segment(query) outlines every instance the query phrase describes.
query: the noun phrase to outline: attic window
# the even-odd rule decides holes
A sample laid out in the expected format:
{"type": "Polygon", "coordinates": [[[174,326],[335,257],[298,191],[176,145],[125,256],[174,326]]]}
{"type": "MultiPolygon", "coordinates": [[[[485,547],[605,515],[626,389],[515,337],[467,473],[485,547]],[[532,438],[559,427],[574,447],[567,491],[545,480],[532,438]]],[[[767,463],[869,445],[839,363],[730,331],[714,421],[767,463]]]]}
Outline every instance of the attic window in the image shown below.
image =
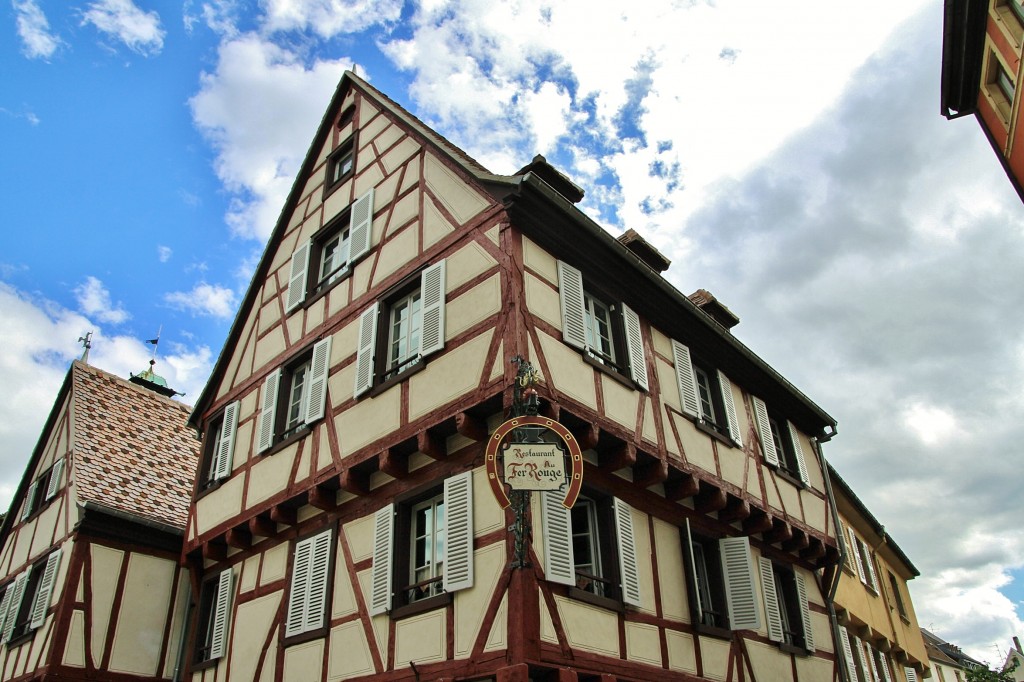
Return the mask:
{"type": "Polygon", "coordinates": [[[331,155],[328,161],[328,170],[326,188],[329,191],[339,185],[353,173],[354,169],[354,138],[350,137],[335,150],[331,155]]]}

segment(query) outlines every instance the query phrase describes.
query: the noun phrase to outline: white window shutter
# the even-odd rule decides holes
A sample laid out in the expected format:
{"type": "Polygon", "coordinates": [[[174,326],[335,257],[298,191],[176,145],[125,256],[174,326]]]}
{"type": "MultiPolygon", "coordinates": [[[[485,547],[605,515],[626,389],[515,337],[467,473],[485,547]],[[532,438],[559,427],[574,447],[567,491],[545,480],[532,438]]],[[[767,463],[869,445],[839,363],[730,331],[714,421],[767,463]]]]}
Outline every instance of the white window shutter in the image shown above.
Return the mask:
{"type": "Polygon", "coordinates": [[[9,614],[4,625],[3,636],[3,642],[7,642],[11,639],[25,593],[25,589],[31,570],[29,569],[17,577],[12,588],[13,593],[9,607],[9,614]]]}
{"type": "Polygon", "coordinates": [[[378,316],[379,304],[376,302],[360,315],[355,378],[354,397],[357,397],[369,390],[373,385],[378,316]]]}
{"type": "Polygon", "coordinates": [[[445,268],[445,261],[443,260],[423,270],[421,277],[421,300],[422,322],[420,338],[420,355],[424,356],[442,349],[445,341],[445,289],[446,285],[445,268]]]}
{"type": "Polygon", "coordinates": [[[893,682],[892,676],[886,654],[882,652],[879,652],[879,662],[880,662],[882,678],[883,682],[893,682]]]}
{"type": "Polygon", "coordinates": [[[51,471],[45,498],[48,501],[54,498],[59,487],[61,478],[65,467],[65,459],[60,457],[54,464],[51,471]]]}
{"type": "Polygon", "coordinates": [[[730,380],[720,369],[717,373],[723,402],[725,409],[730,435],[732,439],[738,447],[743,448],[743,442],[730,380]]]}
{"type": "Polygon", "coordinates": [[[214,611],[211,632],[210,659],[216,659],[225,655],[229,621],[229,610],[232,593],[233,574],[231,569],[226,569],[220,573],[219,577],[214,611]]]}
{"type": "Polygon", "coordinates": [[[584,311],[584,300],[582,272],[562,261],[558,261],[557,266],[559,285],[560,306],[562,321],[563,340],[570,345],[582,350],[587,347],[584,311]]]}
{"type": "Polygon", "coordinates": [[[286,297],[286,312],[290,312],[303,302],[306,294],[310,255],[312,248],[312,240],[308,240],[296,249],[291,259],[289,280],[286,297]]]}
{"type": "Polygon", "coordinates": [[[545,578],[550,581],[572,586],[576,586],[575,565],[572,542],[571,511],[562,504],[563,495],[557,491],[543,491],[540,496],[544,546],[545,578]]]}
{"type": "Polygon", "coordinates": [[[214,479],[219,480],[229,477],[233,467],[233,451],[237,426],[238,411],[241,403],[236,400],[225,407],[221,428],[221,438],[217,446],[214,464],[214,479]]]}
{"type": "MultiPolygon", "coordinates": [[[[851,644],[854,650],[856,657],[860,664],[860,668],[864,673],[865,677],[871,674],[864,655],[863,642],[857,637],[853,635],[851,644]]],[[[865,682],[875,682],[871,679],[865,682]]]]}
{"type": "Polygon", "coordinates": [[[758,630],[761,624],[760,613],[757,604],[751,553],[748,537],[730,537],[720,539],[719,545],[725,585],[730,626],[732,630],[758,630]]]}
{"type": "Polygon", "coordinates": [[[772,562],[762,556],[759,561],[761,580],[765,607],[768,635],[769,639],[776,642],[782,642],[784,637],[780,610],[779,597],[776,590],[772,562]]]}
{"type": "Polygon", "coordinates": [[[881,680],[877,668],[874,655],[873,646],[865,641],[865,645],[867,649],[867,656],[872,682],[881,682],[881,680]]]}
{"type": "Polygon", "coordinates": [[[800,480],[805,484],[809,484],[809,479],[806,461],[798,430],[791,422],[787,421],[788,429],[796,460],[800,480]]]}
{"type": "Polygon", "coordinates": [[[374,194],[373,187],[353,203],[350,215],[350,248],[349,263],[353,262],[365,253],[369,251],[372,237],[372,225],[374,194]]]}
{"type": "Polygon", "coordinates": [[[283,371],[279,368],[266,377],[262,389],[261,411],[258,419],[257,430],[258,437],[257,452],[262,452],[273,446],[279,386],[283,371]]]}
{"type": "Polygon", "coordinates": [[[686,541],[685,553],[688,558],[691,569],[693,585],[693,601],[696,607],[696,614],[695,623],[703,623],[703,606],[701,602],[701,598],[698,575],[696,564],[696,558],[693,552],[693,542],[689,519],[685,519],[686,541]]]}
{"type": "Polygon", "coordinates": [[[840,638],[848,675],[849,682],[861,682],[858,675],[850,639],[847,631],[845,627],[839,626],[840,638]]]}
{"type": "Polygon", "coordinates": [[[473,546],[473,499],[472,472],[468,471],[449,478],[444,481],[444,500],[446,520],[445,526],[446,532],[445,559],[443,578],[443,587],[446,592],[452,592],[473,586],[474,577],[473,546]]]}
{"type": "Polygon", "coordinates": [[[765,459],[769,464],[778,466],[780,461],[779,457],[770,426],[770,421],[766,404],[763,400],[755,396],[752,397],[754,406],[755,418],[758,434],[760,438],[765,459]]]}
{"type": "Polygon", "coordinates": [[[807,651],[811,652],[815,651],[811,618],[806,586],[804,574],[794,574],[804,638],[804,646],[807,651]]]}
{"type": "Polygon", "coordinates": [[[616,530],[616,537],[619,559],[619,566],[622,589],[622,599],[624,603],[637,607],[641,606],[641,598],[636,544],[631,507],[618,498],[614,498],[613,506],[616,530]]]}
{"type": "Polygon", "coordinates": [[[323,418],[325,414],[332,341],[332,337],[328,336],[314,345],[310,364],[309,383],[308,389],[305,393],[305,417],[304,421],[308,424],[323,418]]]}
{"type": "Polygon", "coordinates": [[[374,522],[374,539],[373,562],[371,573],[371,596],[370,615],[376,615],[386,613],[391,609],[392,597],[392,550],[394,542],[394,504],[389,504],[375,513],[374,522]]]}
{"type": "Polygon", "coordinates": [[[2,600],[0,600],[0,634],[4,631],[9,613],[14,591],[15,584],[13,581],[5,591],[2,600]]]}
{"type": "Polygon", "coordinates": [[[904,667],[904,671],[907,682],[918,682],[918,676],[915,668],[909,667],[904,667]]]}
{"type": "MultiPolygon", "coordinates": [[[[853,570],[854,575],[860,577],[861,573],[861,568],[859,565],[859,550],[856,536],[852,527],[848,527],[847,530],[849,538],[849,545],[846,558],[853,570]]],[[[860,581],[865,582],[862,576],[860,581]]]]}
{"type": "Polygon", "coordinates": [[[39,489],[39,481],[37,478],[30,486],[26,494],[21,517],[22,521],[26,520],[31,514],[35,499],[39,489]]]}
{"type": "Polygon", "coordinates": [[[285,628],[285,636],[289,637],[303,632],[306,615],[308,597],[309,593],[308,589],[312,563],[313,543],[314,538],[307,538],[296,543],[293,557],[292,572],[285,628]]]}
{"type": "Polygon", "coordinates": [[[303,631],[309,631],[323,627],[326,607],[327,588],[329,576],[330,558],[330,553],[332,542],[332,535],[330,530],[326,530],[310,539],[311,543],[309,576],[306,588],[306,594],[303,623],[303,631]]]}
{"type": "Polygon", "coordinates": [[[639,317],[633,310],[622,303],[622,310],[627,348],[629,359],[631,377],[635,383],[645,390],[649,390],[648,376],[639,317]]]}
{"type": "Polygon", "coordinates": [[[31,625],[33,629],[41,626],[45,620],[51,596],[56,579],[61,557],[61,550],[58,549],[49,555],[39,585],[31,611],[31,625]]]}
{"type": "Polygon", "coordinates": [[[867,564],[869,571],[869,585],[877,592],[879,591],[878,582],[874,564],[874,559],[873,552],[865,544],[864,549],[865,563],[867,564]]]}
{"type": "Polygon", "coordinates": [[[683,412],[695,417],[701,416],[696,383],[690,352],[687,346],[673,340],[672,342],[677,382],[683,412]]]}

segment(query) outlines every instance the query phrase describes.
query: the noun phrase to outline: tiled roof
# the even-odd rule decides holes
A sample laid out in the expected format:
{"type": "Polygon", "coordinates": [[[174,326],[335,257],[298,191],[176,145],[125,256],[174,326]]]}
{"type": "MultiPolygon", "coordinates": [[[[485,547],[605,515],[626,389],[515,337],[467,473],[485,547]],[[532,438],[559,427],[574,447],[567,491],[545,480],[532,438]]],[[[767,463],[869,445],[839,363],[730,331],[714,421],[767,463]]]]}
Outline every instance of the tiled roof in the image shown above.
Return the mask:
{"type": "Polygon", "coordinates": [[[180,528],[185,527],[199,454],[199,443],[193,431],[187,427],[187,419],[191,408],[80,362],[75,362],[73,367],[74,431],[73,474],[79,502],[91,502],[180,528]]]}

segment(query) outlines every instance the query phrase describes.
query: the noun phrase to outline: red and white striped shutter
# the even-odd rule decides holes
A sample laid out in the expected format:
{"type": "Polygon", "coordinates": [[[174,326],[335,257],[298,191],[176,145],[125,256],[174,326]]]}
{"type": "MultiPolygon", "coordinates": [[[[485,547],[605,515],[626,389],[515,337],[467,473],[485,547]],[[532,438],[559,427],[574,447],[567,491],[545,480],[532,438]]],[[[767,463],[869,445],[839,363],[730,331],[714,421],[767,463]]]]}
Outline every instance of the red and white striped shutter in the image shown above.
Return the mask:
{"type": "Polygon", "coordinates": [[[9,607],[9,616],[6,620],[3,632],[3,642],[8,642],[11,638],[23,600],[25,596],[25,589],[31,570],[30,568],[17,577],[12,588],[13,594],[9,607]]]}
{"type": "Polygon", "coordinates": [[[229,610],[232,593],[233,574],[231,569],[226,569],[219,574],[215,608],[214,610],[211,636],[210,659],[220,658],[225,654],[226,648],[229,620],[229,610]]]}
{"type": "Polygon", "coordinates": [[[323,626],[326,607],[327,588],[329,576],[330,558],[330,552],[332,544],[332,534],[330,530],[326,530],[310,539],[311,543],[309,576],[307,585],[302,632],[317,629],[323,626]]]}
{"type": "Polygon", "coordinates": [[[809,484],[809,479],[807,466],[801,439],[799,436],[799,432],[791,422],[787,421],[790,439],[792,443],[797,465],[800,480],[805,484],[809,484]]]}
{"type": "Polygon", "coordinates": [[[809,652],[815,651],[811,618],[806,586],[804,575],[797,573],[794,575],[804,636],[804,647],[809,652]]]}
{"type": "Polygon", "coordinates": [[[349,263],[351,264],[370,249],[372,234],[372,226],[374,191],[371,187],[367,192],[356,200],[352,205],[350,216],[350,246],[349,263]]]}
{"type": "Polygon", "coordinates": [[[849,635],[845,627],[839,625],[840,638],[848,675],[849,682],[860,682],[856,667],[849,635]]]}
{"type": "Polygon", "coordinates": [[[848,527],[847,530],[850,542],[849,548],[847,552],[847,559],[853,569],[853,573],[859,577],[863,583],[864,579],[861,575],[862,571],[859,565],[859,550],[856,536],[852,527],[848,527]]]}
{"type": "Polygon", "coordinates": [[[370,615],[376,615],[385,613],[391,609],[392,597],[392,550],[394,542],[394,517],[395,509],[393,504],[389,504],[375,513],[374,522],[374,540],[373,563],[371,571],[371,596],[370,615]]]}
{"type": "Polygon", "coordinates": [[[355,378],[354,397],[357,397],[366,392],[373,386],[375,357],[379,303],[376,302],[360,314],[355,378]]]}
{"type": "Polygon", "coordinates": [[[39,491],[39,481],[37,478],[30,486],[26,494],[21,516],[22,521],[26,520],[31,514],[35,499],[39,491]]]}
{"type": "Polygon", "coordinates": [[[622,599],[624,603],[637,607],[641,606],[641,597],[636,545],[631,507],[618,498],[614,498],[613,505],[622,589],[622,599]]]}
{"type": "Polygon", "coordinates": [[[696,558],[693,552],[693,542],[689,519],[685,519],[686,541],[685,553],[688,558],[691,569],[693,584],[693,595],[697,613],[695,623],[703,623],[703,607],[701,599],[698,575],[696,564],[696,558]]]}
{"type": "Polygon", "coordinates": [[[556,491],[543,491],[540,496],[544,546],[545,578],[550,581],[572,586],[576,586],[575,565],[572,542],[571,511],[562,504],[563,496],[556,491]]]}
{"type": "Polygon", "coordinates": [[[221,438],[217,446],[214,465],[214,479],[220,480],[230,476],[233,466],[233,451],[237,426],[237,419],[240,402],[236,401],[227,405],[224,412],[221,429],[221,438]]]}
{"type": "Polygon", "coordinates": [[[473,499],[472,472],[468,471],[462,474],[448,478],[444,483],[445,526],[446,532],[445,559],[443,578],[443,587],[446,592],[451,592],[472,587],[474,580],[473,539],[473,499]]]}
{"type": "Polygon", "coordinates": [[[292,571],[285,628],[285,637],[303,633],[309,592],[308,588],[311,570],[313,543],[314,538],[308,538],[296,543],[293,560],[292,571]]]}
{"type": "Polygon", "coordinates": [[[586,349],[587,344],[584,311],[584,298],[582,272],[562,261],[558,261],[557,266],[559,285],[560,306],[562,321],[563,340],[570,345],[582,350],[586,349]]]}
{"type": "Polygon", "coordinates": [[[645,390],[649,390],[648,374],[643,344],[643,339],[638,315],[630,308],[622,303],[622,310],[627,348],[629,359],[631,377],[635,383],[645,390]]]}
{"type": "Polygon", "coordinates": [[[31,625],[33,629],[41,626],[45,620],[54,586],[61,557],[61,549],[58,549],[49,555],[40,582],[31,611],[31,625]]]}
{"type": "Polygon", "coordinates": [[[672,339],[677,386],[679,391],[682,411],[695,417],[701,417],[701,413],[697,387],[690,352],[688,347],[672,339]]]}
{"type": "Polygon", "coordinates": [[[296,308],[304,301],[306,293],[310,254],[312,249],[312,240],[309,240],[296,249],[291,259],[289,281],[287,290],[285,311],[289,312],[296,308]]]}
{"type": "Polygon", "coordinates": [[[65,459],[60,457],[54,464],[51,471],[45,498],[48,501],[54,498],[60,486],[60,482],[65,466],[65,459]]]}
{"type": "Polygon", "coordinates": [[[323,418],[325,414],[332,341],[332,337],[328,336],[314,345],[310,367],[309,382],[309,387],[305,394],[305,417],[304,421],[308,424],[323,418]]]}
{"type": "Polygon", "coordinates": [[[769,639],[776,642],[782,642],[784,636],[783,632],[778,595],[776,590],[772,562],[762,556],[759,561],[761,580],[765,607],[768,635],[769,639]]]}
{"type": "Polygon", "coordinates": [[[719,540],[719,546],[725,582],[729,621],[732,630],[759,629],[761,624],[760,613],[757,604],[749,537],[730,537],[719,540]]]}
{"type": "Polygon", "coordinates": [[[283,371],[279,368],[266,377],[262,387],[261,411],[258,419],[257,428],[258,441],[257,446],[257,452],[262,452],[268,449],[273,445],[279,387],[283,371]]]}
{"type": "Polygon", "coordinates": [[[445,341],[445,294],[446,280],[445,260],[441,261],[425,269],[421,274],[421,299],[422,325],[420,337],[420,355],[424,356],[442,349],[445,341]]]}
{"type": "Polygon", "coordinates": [[[779,465],[779,454],[775,445],[770,426],[770,420],[768,414],[767,407],[764,401],[756,396],[752,396],[755,415],[755,420],[765,459],[768,463],[776,466],[779,465]]]}
{"type": "Polygon", "coordinates": [[[730,435],[732,439],[738,447],[743,448],[743,442],[734,399],[733,394],[731,380],[720,370],[717,372],[723,401],[727,418],[730,435]]]}

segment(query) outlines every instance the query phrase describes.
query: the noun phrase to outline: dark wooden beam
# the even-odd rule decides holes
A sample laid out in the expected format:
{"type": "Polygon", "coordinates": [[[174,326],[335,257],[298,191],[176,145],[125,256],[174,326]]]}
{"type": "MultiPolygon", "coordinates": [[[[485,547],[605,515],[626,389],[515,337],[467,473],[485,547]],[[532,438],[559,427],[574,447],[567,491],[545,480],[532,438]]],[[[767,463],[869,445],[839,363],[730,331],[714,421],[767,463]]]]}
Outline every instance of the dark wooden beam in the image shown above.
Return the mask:
{"type": "Polygon", "coordinates": [[[698,479],[691,474],[684,473],[681,477],[666,480],[664,484],[666,499],[674,502],[695,496],[699,491],[699,486],[698,479]]]}
{"type": "Polygon", "coordinates": [[[488,436],[488,431],[485,422],[467,413],[463,412],[455,415],[456,431],[465,437],[478,442],[486,440],[488,436]]]}
{"type": "Polygon", "coordinates": [[[437,461],[443,461],[447,456],[447,448],[444,440],[436,437],[429,430],[425,430],[417,434],[417,447],[420,452],[437,461]]]}
{"type": "Polygon", "coordinates": [[[718,515],[719,520],[726,523],[730,523],[747,519],[751,514],[751,509],[748,502],[735,496],[729,495],[728,503],[725,508],[720,511],[718,515]]]}
{"type": "Polygon", "coordinates": [[[314,507],[326,511],[333,511],[337,506],[337,495],[335,491],[320,485],[314,485],[308,492],[308,503],[314,507]]]}
{"type": "Polygon", "coordinates": [[[706,482],[701,482],[700,487],[700,491],[697,495],[695,501],[695,510],[701,513],[708,513],[721,510],[727,505],[727,495],[724,490],[706,482]]]}
{"type": "Polygon", "coordinates": [[[223,542],[216,542],[212,541],[203,544],[202,549],[203,558],[207,560],[217,561],[221,561],[227,558],[227,545],[223,542]]]}
{"type": "Polygon", "coordinates": [[[295,508],[282,505],[274,505],[270,510],[270,519],[276,523],[293,526],[297,523],[297,516],[295,508]]]}
{"type": "Polygon", "coordinates": [[[781,543],[790,540],[793,535],[793,530],[789,523],[782,519],[776,518],[770,531],[766,531],[763,535],[764,541],[770,544],[781,543]]]}
{"type": "Polygon", "coordinates": [[[250,519],[248,523],[250,534],[263,537],[272,537],[277,534],[277,524],[269,518],[262,515],[259,515],[250,519]]]}
{"type": "Polygon", "coordinates": [[[339,477],[339,484],[341,489],[352,494],[363,496],[369,493],[369,475],[350,468],[343,471],[339,477]]]}
{"type": "Polygon", "coordinates": [[[582,426],[571,430],[578,443],[581,450],[593,449],[597,445],[600,434],[600,430],[598,426],[594,424],[586,424],[582,426]]]}
{"type": "Polygon", "coordinates": [[[806,548],[810,545],[810,538],[806,532],[797,528],[792,529],[793,535],[790,540],[783,542],[782,547],[786,552],[798,552],[806,548]]]}
{"type": "Polygon", "coordinates": [[[636,446],[630,443],[622,443],[622,444],[601,453],[599,457],[599,464],[601,468],[609,472],[613,472],[626,467],[631,467],[636,463],[637,457],[636,446]]]}
{"type": "Polygon", "coordinates": [[[228,530],[225,535],[225,539],[227,546],[239,549],[247,549],[251,547],[252,543],[252,535],[245,526],[240,526],[228,530]]]}
{"type": "Polygon", "coordinates": [[[404,479],[408,474],[408,459],[407,455],[397,452],[395,448],[389,448],[380,453],[379,458],[379,469],[384,473],[397,479],[404,479]]]}
{"type": "Polygon", "coordinates": [[[751,515],[743,523],[744,532],[749,535],[762,533],[772,528],[773,518],[766,511],[759,509],[753,509],[751,515]]]}
{"type": "Polygon", "coordinates": [[[667,479],[668,473],[668,463],[663,460],[656,459],[647,462],[634,468],[634,483],[642,488],[646,488],[663,482],[667,479]]]}

